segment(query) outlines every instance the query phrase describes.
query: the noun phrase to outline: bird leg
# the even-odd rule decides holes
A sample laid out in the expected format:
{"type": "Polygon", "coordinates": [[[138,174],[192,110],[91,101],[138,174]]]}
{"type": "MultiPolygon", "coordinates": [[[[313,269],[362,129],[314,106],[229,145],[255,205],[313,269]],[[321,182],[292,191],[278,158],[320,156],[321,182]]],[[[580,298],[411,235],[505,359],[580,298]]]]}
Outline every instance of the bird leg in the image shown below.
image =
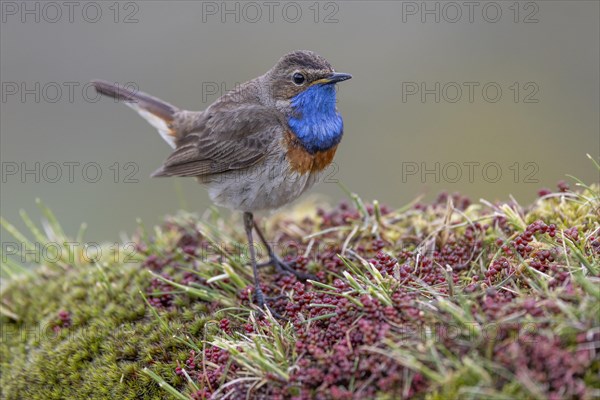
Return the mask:
{"type": "Polygon", "coordinates": [[[294,275],[300,280],[304,281],[308,279],[315,280],[317,279],[314,275],[305,273],[298,271],[289,264],[284,261],[276,255],[271,246],[267,242],[265,237],[262,232],[259,228],[257,223],[253,220],[254,229],[255,229],[261,241],[266,248],[269,256],[269,261],[259,264],[258,267],[273,266],[279,272],[283,271],[294,275]]]}
{"type": "Polygon", "coordinates": [[[255,294],[254,294],[257,305],[262,309],[265,305],[265,299],[264,294],[260,286],[260,282],[259,278],[257,265],[256,260],[255,248],[254,248],[252,231],[254,226],[254,222],[252,213],[248,212],[244,212],[244,225],[247,237],[249,248],[251,265],[252,265],[254,280],[255,294]]]}
{"type": "Polygon", "coordinates": [[[254,226],[253,214],[249,212],[244,212],[244,225],[247,236],[249,246],[250,258],[253,271],[254,281],[254,297],[256,303],[263,313],[262,309],[268,309],[275,318],[286,320],[286,318],[272,310],[265,302],[266,298],[260,286],[260,282],[258,272],[258,268],[256,260],[255,247],[254,249],[252,230],[254,226]]]}

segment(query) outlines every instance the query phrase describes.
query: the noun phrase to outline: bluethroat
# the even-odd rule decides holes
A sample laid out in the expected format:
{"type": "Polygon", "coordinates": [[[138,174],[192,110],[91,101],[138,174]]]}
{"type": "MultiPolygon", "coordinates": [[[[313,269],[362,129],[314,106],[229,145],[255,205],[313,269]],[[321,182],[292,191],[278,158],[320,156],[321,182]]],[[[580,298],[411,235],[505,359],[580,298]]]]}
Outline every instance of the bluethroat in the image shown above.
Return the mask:
{"type": "Polygon", "coordinates": [[[265,298],[260,286],[253,236],[253,229],[268,251],[269,262],[263,263],[294,274],[303,280],[307,277],[277,256],[254,220],[253,212],[276,209],[295,200],[312,186],[332,161],[343,134],[343,120],[336,106],[336,83],[350,79],[352,75],[335,72],[327,60],[311,51],[295,51],[283,56],[267,73],[238,86],[225,94],[203,111],[185,111],[152,96],[104,81],[92,81],[99,93],[122,101],[135,110],[159,131],[161,136],[174,150],[158,170],[153,173],[152,177],[196,177],[199,182],[207,186],[211,200],[217,205],[242,211],[255,287],[254,300],[261,309],[265,306],[265,298]]]}

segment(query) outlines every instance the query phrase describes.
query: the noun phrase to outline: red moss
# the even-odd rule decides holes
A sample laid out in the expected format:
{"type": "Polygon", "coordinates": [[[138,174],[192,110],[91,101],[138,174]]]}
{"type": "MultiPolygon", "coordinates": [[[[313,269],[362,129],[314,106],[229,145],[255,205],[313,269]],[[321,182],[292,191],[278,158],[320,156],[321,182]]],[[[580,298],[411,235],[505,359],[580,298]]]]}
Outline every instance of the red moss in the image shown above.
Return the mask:
{"type": "MultiPolygon", "coordinates": [[[[392,397],[423,397],[431,388],[429,379],[406,368],[393,359],[366,349],[382,347],[384,338],[413,338],[426,326],[431,327],[447,349],[460,357],[470,352],[492,353],[492,358],[517,376],[541,384],[550,399],[559,396],[577,398],[586,394],[582,376],[593,358],[589,353],[575,350],[559,337],[541,334],[546,322],[536,324],[537,331],[526,330],[523,323],[506,317],[521,315],[533,321],[548,321],[561,310],[551,301],[533,296],[524,297],[495,286],[511,277],[517,285],[526,286],[519,278],[523,271],[523,265],[550,276],[549,290],[565,289],[576,290],[571,286],[569,270],[561,263],[562,245],[555,225],[539,220],[529,224],[521,233],[502,216],[495,216],[489,225],[474,223],[431,239],[427,231],[411,231],[394,243],[384,236],[369,235],[349,244],[353,251],[376,268],[390,284],[391,304],[385,304],[375,297],[354,292],[346,281],[338,278],[348,268],[340,258],[342,243],[337,232],[325,233],[314,243],[313,252],[305,257],[306,245],[284,232],[277,240],[297,243],[293,254],[287,254],[284,260],[300,271],[315,274],[318,280],[335,288],[335,293],[330,293],[284,273],[262,274],[261,286],[273,311],[289,320],[293,325],[296,339],[295,346],[299,359],[286,383],[276,376],[266,377],[268,382],[255,396],[267,398],[296,399],[327,398],[336,399],[375,398],[381,391],[392,397]],[[457,339],[450,324],[442,324],[445,313],[433,326],[419,301],[434,302],[431,298],[422,299],[423,286],[432,286],[439,295],[450,295],[451,287],[473,300],[471,310],[474,319],[488,325],[505,320],[510,322],[496,324],[494,339],[486,338],[480,346],[457,339]],[[419,248],[427,239],[432,245],[419,248]]],[[[174,369],[181,376],[183,367],[201,389],[191,396],[196,399],[210,398],[240,366],[232,361],[227,351],[207,345],[202,355],[194,353],[174,369]]],[[[316,220],[304,220],[301,225],[309,232],[353,224],[363,218],[358,210],[346,202],[330,210],[318,209],[316,220]]],[[[419,210],[427,210],[444,216],[449,198],[460,211],[466,209],[471,201],[459,195],[441,194],[433,204],[414,206],[419,210]]],[[[161,280],[153,279],[147,292],[153,305],[159,308],[173,308],[173,296],[161,280]],[[160,291],[166,294],[151,295],[160,291]]],[[[251,323],[225,318],[218,322],[218,328],[228,335],[257,333],[251,323]]],[[[203,239],[186,232],[178,244],[184,253],[184,263],[197,257],[203,239]]],[[[173,254],[160,258],[149,254],[144,266],[159,272],[175,263],[173,254]]],[[[230,398],[245,398],[250,386],[240,383],[227,387],[230,398]]],[[[577,243],[585,239],[576,226],[565,230],[565,237],[577,243]]],[[[240,304],[249,304],[254,287],[250,286],[237,292],[240,304]]],[[[173,278],[188,284],[205,284],[194,274],[188,273],[173,278]]],[[[585,244],[589,252],[600,253],[600,239],[590,236],[585,244]]],[[[349,261],[360,266],[362,261],[347,254],[349,261]]],[[[366,205],[369,215],[374,215],[374,205],[366,205]]],[[[569,191],[568,185],[559,184],[559,191],[569,191]]],[[[386,214],[389,210],[382,206],[381,213],[386,214]]],[[[497,377],[499,384],[508,383],[497,377]]]]}

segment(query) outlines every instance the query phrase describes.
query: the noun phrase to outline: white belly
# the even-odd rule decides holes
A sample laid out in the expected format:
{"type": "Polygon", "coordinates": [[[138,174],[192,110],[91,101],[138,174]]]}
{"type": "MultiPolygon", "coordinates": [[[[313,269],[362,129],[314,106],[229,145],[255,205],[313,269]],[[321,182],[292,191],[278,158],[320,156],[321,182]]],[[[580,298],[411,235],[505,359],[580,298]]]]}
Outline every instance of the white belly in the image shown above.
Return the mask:
{"type": "Polygon", "coordinates": [[[217,205],[236,210],[252,212],[262,210],[272,210],[283,206],[295,200],[314,185],[319,174],[310,172],[302,174],[291,170],[290,166],[285,157],[280,156],[266,161],[260,162],[247,170],[235,172],[230,172],[216,176],[204,181],[207,185],[210,198],[217,205]]]}

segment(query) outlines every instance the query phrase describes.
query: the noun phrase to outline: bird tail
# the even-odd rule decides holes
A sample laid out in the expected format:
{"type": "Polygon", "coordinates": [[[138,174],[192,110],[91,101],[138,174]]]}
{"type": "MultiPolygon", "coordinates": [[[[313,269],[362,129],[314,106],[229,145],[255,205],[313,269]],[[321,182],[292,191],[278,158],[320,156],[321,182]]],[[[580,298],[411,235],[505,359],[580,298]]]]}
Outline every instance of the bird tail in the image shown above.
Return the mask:
{"type": "Polygon", "coordinates": [[[157,129],[162,138],[172,147],[175,148],[175,141],[177,138],[177,133],[174,124],[176,113],[181,111],[174,106],[159,99],[142,92],[113,83],[95,79],[92,83],[98,93],[111,97],[122,102],[136,111],[153,126],[157,129]]]}

